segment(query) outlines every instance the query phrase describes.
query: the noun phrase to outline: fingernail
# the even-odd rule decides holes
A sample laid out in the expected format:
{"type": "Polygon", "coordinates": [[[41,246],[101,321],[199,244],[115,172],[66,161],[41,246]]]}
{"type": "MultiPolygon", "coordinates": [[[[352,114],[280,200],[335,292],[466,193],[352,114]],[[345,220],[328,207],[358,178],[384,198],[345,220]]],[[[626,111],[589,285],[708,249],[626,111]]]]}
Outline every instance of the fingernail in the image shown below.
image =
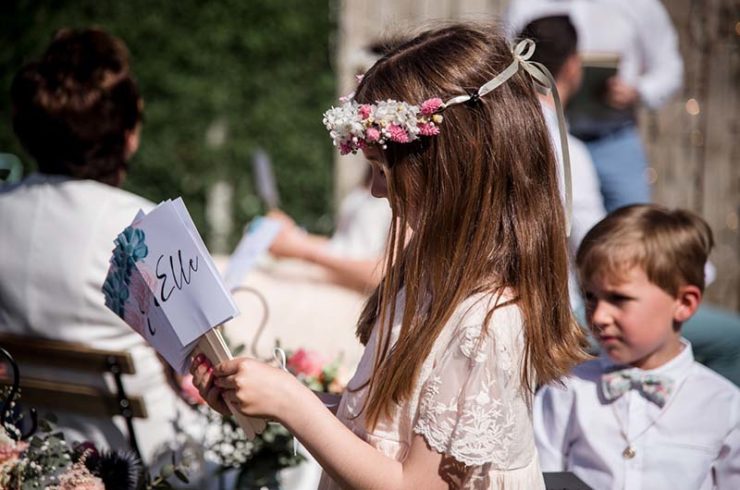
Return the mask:
{"type": "Polygon", "coordinates": [[[196,364],[200,364],[204,361],[205,357],[202,353],[200,354],[199,354],[195,357],[194,361],[196,364]]]}

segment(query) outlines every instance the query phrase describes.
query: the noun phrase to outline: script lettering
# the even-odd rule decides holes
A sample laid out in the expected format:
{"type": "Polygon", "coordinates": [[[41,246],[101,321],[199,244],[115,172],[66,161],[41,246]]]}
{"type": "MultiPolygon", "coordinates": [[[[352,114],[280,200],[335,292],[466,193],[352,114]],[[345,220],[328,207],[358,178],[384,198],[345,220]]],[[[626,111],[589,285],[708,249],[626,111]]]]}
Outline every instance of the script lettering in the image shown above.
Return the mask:
{"type": "Polygon", "coordinates": [[[164,271],[160,273],[160,265],[165,256],[164,254],[159,257],[157,261],[155,273],[157,278],[161,280],[160,296],[161,302],[166,302],[171,296],[175,289],[182,290],[185,285],[189,285],[192,280],[192,273],[198,271],[199,265],[199,259],[197,256],[193,259],[188,259],[187,267],[183,264],[182,251],[178,249],[177,256],[178,270],[176,273],[176,263],[173,255],[169,256],[170,273],[174,284],[166,291],[168,276],[165,264],[164,271]]]}

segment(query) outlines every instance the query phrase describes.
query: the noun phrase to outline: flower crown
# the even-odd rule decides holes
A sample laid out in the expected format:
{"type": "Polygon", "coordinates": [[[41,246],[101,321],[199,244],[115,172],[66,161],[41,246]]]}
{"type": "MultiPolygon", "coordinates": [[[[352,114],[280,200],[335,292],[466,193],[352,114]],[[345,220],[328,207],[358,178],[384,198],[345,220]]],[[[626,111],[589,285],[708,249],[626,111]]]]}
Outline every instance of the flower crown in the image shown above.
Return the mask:
{"type": "Polygon", "coordinates": [[[538,91],[545,93],[551,92],[555,103],[561,147],[564,172],[566,216],[568,235],[570,231],[570,218],[572,214],[572,190],[570,160],[562,106],[554,79],[547,68],[540,63],[529,61],[535,50],[535,43],[530,39],[524,39],[512,48],[513,61],[500,73],[480,87],[477,91],[466,95],[458,95],[444,102],[441,98],[429,98],[420,105],[415,105],[390,99],[372,104],[360,104],[352,99],[352,95],[341,99],[344,104],[339,107],[333,107],[324,113],[323,122],[329,132],[334,144],[342,155],[354,153],[370,144],[376,144],[385,149],[389,141],[396,143],[410,143],[424,136],[437,136],[440,131],[439,125],[444,121],[441,112],[453,105],[469,102],[474,103],[504,83],[517,73],[520,68],[528,73],[538,91]]]}
{"type": "Polygon", "coordinates": [[[399,143],[408,143],[417,140],[422,136],[433,136],[439,134],[439,127],[444,117],[438,113],[446,107],[440,98],[431,98],[419,105],[415,105],[390,99],[372,104],[359,104],[353,100],[349,100],[339,107],[333,107],[324,114],[323,123],[329,131],[334,143],[342,155],[354,153],[370,144],[377,144],[386,149],[388,141],[399,143]]]}

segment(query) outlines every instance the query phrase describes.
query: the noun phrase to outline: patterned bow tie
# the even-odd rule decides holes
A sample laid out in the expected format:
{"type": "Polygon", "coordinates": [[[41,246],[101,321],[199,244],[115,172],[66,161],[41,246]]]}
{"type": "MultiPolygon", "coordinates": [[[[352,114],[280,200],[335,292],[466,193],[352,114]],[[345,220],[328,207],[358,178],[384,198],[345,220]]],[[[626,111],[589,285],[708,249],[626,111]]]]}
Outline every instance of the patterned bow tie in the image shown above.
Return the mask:
{"type": "Polygon", "coordinates": [[[601,379],[602,389],[606,399],[610,401],[618,398],[631,389],[636,389],[647,399],[662,408],[665,404],[667,399],[673,388],[673,380],[667,377],[659,375],[643,373],[633,369],[626,369],[603,374],[601,379]]]}

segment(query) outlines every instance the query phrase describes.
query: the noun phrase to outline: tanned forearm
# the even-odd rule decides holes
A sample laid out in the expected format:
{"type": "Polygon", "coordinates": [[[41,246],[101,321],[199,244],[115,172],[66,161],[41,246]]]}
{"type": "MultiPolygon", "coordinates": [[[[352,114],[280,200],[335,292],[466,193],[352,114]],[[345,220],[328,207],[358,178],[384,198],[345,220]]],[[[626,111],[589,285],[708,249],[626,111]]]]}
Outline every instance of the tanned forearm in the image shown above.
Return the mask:
{"type": "Polygon", "coordinates": [[[380,489],[405,489],[403,464],[387,457],[361,439],[346,427],[325,407],[321,401],[309,391],[305,390],[293,402],[293,407],[300,406],[302,410],[290,410],[281,421],[301,442],[311,453],[332,479],[345,488],[380,489]]]}

